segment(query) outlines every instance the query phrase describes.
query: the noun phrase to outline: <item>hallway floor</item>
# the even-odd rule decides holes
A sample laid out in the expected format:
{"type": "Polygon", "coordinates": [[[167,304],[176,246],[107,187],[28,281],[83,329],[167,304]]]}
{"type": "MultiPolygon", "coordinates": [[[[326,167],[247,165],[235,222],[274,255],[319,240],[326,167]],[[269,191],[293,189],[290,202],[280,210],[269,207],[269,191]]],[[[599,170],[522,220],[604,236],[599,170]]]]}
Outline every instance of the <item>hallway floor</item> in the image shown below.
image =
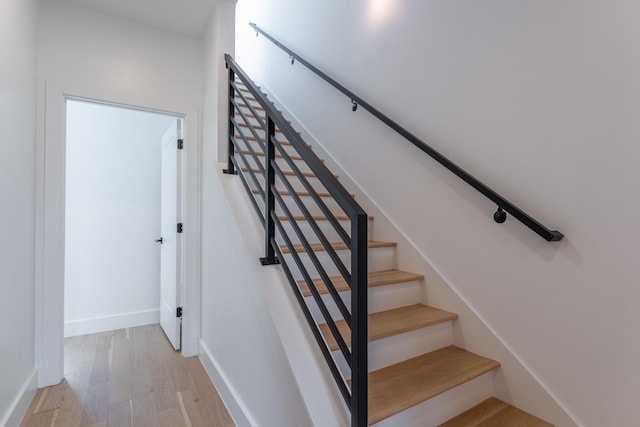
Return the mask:
{"type": "Polygon", "coordinates": [[[65,379],[61,384],[38,390],[21,427],[74,427],[78,426],[103,427],[200,427],[232,427],[234,423],[198,358],[183,358],[179,353],[174,351],[158,324],[69,338],[65,339],[65,379]]]}

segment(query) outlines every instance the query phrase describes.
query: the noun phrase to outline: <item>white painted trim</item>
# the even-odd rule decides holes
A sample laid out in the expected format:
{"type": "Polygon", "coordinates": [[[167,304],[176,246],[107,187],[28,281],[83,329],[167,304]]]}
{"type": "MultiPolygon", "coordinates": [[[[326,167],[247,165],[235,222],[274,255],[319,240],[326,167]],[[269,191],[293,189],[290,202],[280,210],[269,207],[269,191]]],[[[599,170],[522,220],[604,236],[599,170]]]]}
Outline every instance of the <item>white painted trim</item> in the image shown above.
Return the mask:
{"type": "Polygon", "coordinates": [[[37,387],[37,377],[38,369],[36,368],[31,373],[11,403],[7,412],[0,421],[0,426],[5,427],[18,427],[21,423],[36,393],[37,387]]]}
{"type": "Polygon", "coordinates": [[[184,260],[186,268],[184,285],[182,354],[186,357],[198,355],[200,308],[200,157],[201,147],[200,124],[200,108],[194,105],[148,105],[137,99],[112,99],[109,92],[86,93],[83,89],[64,88],[50,81],[44,81],[39,91],[39,102],[45,106],[39,111],[38,124],[37,164],[42,166],[42,173],[38,172],[36,184],[36,211],[41,213],[36,219],[36,361],[38,369],[38,386],[43,387],[58,384],[64,376],[64,282],[65,190],[65,143],[66,99],[98,100],[105,104],[168,114],[184,119],[185,159],[184,182],[186,197],[183,201],[185,223],[184,244],[185,249],[184,260]]]}
{"type": "Polygon", "coordinates": [[[182,284],[184,292],[184,298],[181,302],[183,307],[182,328],[182,341],[181,352],[184,358],[199,355],[201,296],[201,196],[201,169],[202,137],[201,132],[202,114],[200,108],[196,108],[186,113],[182,133],[184,141],[183,156],[183,220],[185,228],[182,241],[183,248],[182,263],[184,283],[182,284]]]}
{"type": "Polygon", "coordinates": [[[108,331],[160,323],[160,309],[153,309],[142,311],[90,318],[67,321],[65,321],[64,333],[65,337],[70,337],[108,331]]]}
{"type": "Polygon", "coordinates": [[[256,427],[259,425],[252,417],[249,410],[244,403],[233,386],[231,384],[205,343],[200,339],[200,350],[199,357],[203,365],[236,425],[236,426],[241,427],[249,426],[256,427]]]}

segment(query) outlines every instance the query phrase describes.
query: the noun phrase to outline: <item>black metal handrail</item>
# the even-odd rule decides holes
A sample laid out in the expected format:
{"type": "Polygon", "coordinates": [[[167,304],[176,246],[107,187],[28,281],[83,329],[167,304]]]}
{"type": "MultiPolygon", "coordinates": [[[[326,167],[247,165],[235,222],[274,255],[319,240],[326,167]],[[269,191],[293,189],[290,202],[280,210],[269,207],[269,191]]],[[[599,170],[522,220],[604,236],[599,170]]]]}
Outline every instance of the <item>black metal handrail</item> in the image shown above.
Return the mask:
{"type": "Polygon", "coordinates": [[[238,174],[265,229],[265,257],[260,260],[263,265],[281,264],[296,297],[340,391],[351,411],[351,427],[363,427],[367,425],[368,385],[367,270],[367,214],[332,174],[282,115],[231,57],[225,54],[226,65],[229,70],[229,124],[228,161],[225,173],[238,174]],[[320,259],[283,198],[284,194],[290,196],[338,272],[351,288],[351,303],[349,308],[340,296],[327,271],[327,267],[320,259]],[[292,267],[298,270],[339,349],[339,353],[352,371],[349,384],[343,377],[302,293],[294,276],[292,267]],[[306,193],[319,208],[351,254],[348,266],[341,259],[290,180],[291,175],[305,188],[306,193]],[[296,160],[302,160],[350,221],[350,229],[348,233],[285,148],[282,135],[299,155],[296,160]],[[345,342],[331,313],[302,258],[304,252],[320,279],[325,286],[334,304],[351,330],[351,343],[345,342]],[[264,121],[243,90],[239,81],[264,111],[264,121]],[[300,245],[294,245],[282,221],[288,221],[300,245]],[[275,159],[281,159],[291,170],[285,172],[275,159]],[[276,187],[276,179],[285,187],[283,191],[276,187]],[[277,206],[284,216],[282,220],[276,213],[277,206]],[[241,105],[236,99],[236,94],[243,101],[241,105]],[[285,243],[279,246],[278,238],[285,243]],[[259,147],[255,150],[251,141],[259,147]]]}
{"type": "Polygon", "coordinates": [[[497,204],[498,208],[494,215],[495,222],[502,223],[506,220],[506,213],[510,214],[543,238],[548,241],[559,241],[565,236],[557,230],[551,230],[490,188],[466,171],[394,121],[357,95],[320,70],[256,25],[255,23],[248,24],[258,33],[263,35],[269,40],[289,55],[293,64],[296,60],[348,97],[352,103],[354,112],[361,106],[413,144],[482,194],[497,204]]]}

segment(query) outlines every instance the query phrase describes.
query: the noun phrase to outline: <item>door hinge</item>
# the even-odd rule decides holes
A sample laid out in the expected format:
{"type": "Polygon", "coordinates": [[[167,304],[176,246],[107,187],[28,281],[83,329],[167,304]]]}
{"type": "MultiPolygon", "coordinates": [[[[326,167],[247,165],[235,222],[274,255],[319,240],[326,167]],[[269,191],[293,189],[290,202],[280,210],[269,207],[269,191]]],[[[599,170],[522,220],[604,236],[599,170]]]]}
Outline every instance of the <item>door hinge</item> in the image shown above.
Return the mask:
{"type": "Polygon", "coordinates": [[[183,233],[183,223],[178,223],[177,226],[177,233],[183,233]]]}
{"type": "Polygon", "coordinates": [[[177,148],[180,150],[184,149],[183,148],[184,143],[183,139],[178,139],[177,142],[177,148]]]}
{"type": "Polygon", "coordinates": [[[182,307],[177,307],[176,312],[176,317],[178,318],[182,318],[182,307]]]}

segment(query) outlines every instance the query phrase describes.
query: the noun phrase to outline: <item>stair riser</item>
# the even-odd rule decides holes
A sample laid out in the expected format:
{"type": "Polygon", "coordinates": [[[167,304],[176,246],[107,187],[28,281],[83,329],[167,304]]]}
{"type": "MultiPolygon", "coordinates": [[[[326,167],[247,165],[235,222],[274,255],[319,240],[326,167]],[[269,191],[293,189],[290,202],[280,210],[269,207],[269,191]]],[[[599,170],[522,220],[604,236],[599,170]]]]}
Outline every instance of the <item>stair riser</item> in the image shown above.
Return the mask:
{"type": "MultiPolygon", "coordinates": [[[[385,286],[372,287],[368,288],[368,312],[371,313],[390,310],[420,303],[421,282],[415,281],[410,282],[385,286]]],[[[331,296],[327,294],[322,296],[324,302],[333,318],[337,320],[343,318],[331,296]]],[[[312,296],[305,298],[317,323],[325,323],[325,322],[312,296]]],[[[340,293],[341,298],[349,309],[351,301],[351,291],[340,293]]]]}
{"type": "Polygon", "coordinates": [[[481,402],[494,394],[493,372],[489,372],[481,376],[458,386],[446,392],[386,419],[374,424],[375,427],[435,427],[481,402]]]}
{"type": "MultiPolygon", "coordinates": [[[[396,263],[395,252],[395,248],[375,248],[368,251],[368,257],[369,271],[380,271],[395,268],[396,263]]],[[[337,276],[339,273],[332,260],[326,252],[316,252],[319,261],[329,276],[337,276]]],[[[306,253],[301,253],[300,257],[303,264],[313,279],[319,277],[311,261],[306,253]]],[[[285,254],[285,258],[292,271],[293,276],[296,281],[303,279],[302,275],[298,272],[297,265],[290,254],[285,254]]],[[[336,253],[348,269],[350,268],[350,251],[343,250],[336,253]]]]}
{"type": "MultiPolygon", "coordinates": [[[[341,241],[341,237],[329,221],[317,221],[318,226],[329,242],[336,242],[341,241]]],[[[311,243],[319,243],[320,240],[311,226],[308,221],[296,221],[296,223],[307,240],[311,243]]],[[[295,244],[301,243],[292,225],[289,221],[282,221],[283,225],[288,235],[295,244]]],[[[348,234],[350,234],[350,221],[339,221],[341,225],[348,234]]],[[[371,240],[373,234],[372,231],[372,221],[369,221],[368,234],[368,240],[371,240]]]]}
{"type": "MultiPolygon", "coordinates": [[[[369,371],[374,371],[438,349],[452,344],[452,322],[447,322],[440,324],[431,326],[370,342],[368,347],[369,353],[369,371]]],[[[345,378],[350,379],[350,371],[346,362],[339,351],[334,352],[334,359],[338,364],[341,371],[345,378]]]]}

